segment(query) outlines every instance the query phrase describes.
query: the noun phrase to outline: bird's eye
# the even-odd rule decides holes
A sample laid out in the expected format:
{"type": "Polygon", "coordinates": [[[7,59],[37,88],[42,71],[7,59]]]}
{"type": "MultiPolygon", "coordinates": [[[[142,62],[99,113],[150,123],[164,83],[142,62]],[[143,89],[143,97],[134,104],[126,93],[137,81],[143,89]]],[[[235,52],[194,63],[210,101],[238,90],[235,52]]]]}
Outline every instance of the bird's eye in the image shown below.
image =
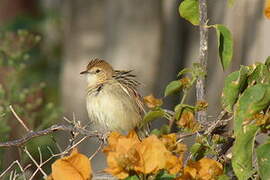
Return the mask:
{"type": "Polygon", "coordinates": [[[97,68],[96,73],[99,73],[100,71],[100,69],[98,69],[97,68]]]}

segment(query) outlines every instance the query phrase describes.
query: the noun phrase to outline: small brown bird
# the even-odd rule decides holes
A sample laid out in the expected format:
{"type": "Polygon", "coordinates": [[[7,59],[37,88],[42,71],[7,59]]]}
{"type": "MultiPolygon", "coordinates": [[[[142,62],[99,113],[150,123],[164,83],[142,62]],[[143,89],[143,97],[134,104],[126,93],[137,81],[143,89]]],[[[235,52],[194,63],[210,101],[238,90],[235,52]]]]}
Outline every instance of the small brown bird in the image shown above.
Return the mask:
{"type": "Polygon", "coordinates": [[[88,65],[86,70],[80,73],[86,75],[88,85],[87,90],[86,104],[89,118],[97,127],[99,131],[105,132],[116,131],[123,133],[125,133],[136,127],[138,127],[142,121],[142,116],[144,113],[144,104],[142,98],[138,92],[136,88],[140,83],[135,79],[135,75],[131,74],[131,71],[122,71],[114,70],[110,64],[103,60],[99,59],[95,59],[90,61],[88,65]]]}

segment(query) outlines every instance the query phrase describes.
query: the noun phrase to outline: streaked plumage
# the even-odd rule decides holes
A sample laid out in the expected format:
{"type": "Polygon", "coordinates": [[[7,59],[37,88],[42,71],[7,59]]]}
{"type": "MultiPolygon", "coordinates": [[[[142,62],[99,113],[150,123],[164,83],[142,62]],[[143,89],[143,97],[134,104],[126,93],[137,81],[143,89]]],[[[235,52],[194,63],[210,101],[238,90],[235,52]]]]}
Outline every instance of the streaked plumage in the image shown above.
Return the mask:
{"type": "Polygon", "coordinates": [[[94,59],[87,64],[87,69],[80,74],[86,74],[88,83],[87,92],[87,96],[86,101],[88,114],[91,121],[96,125],[98,129],[106,132],[111,131],[117,131],[125,133],[138,126],[142,120],[142,116],[144,113],[143,102],[142,98],[138,92],[137,88],[140,84],[135,78],[137,77],[131,73],[133,71],[123,71],[113,70],[110,64],[103,60],[98,59],[94,59]]]}

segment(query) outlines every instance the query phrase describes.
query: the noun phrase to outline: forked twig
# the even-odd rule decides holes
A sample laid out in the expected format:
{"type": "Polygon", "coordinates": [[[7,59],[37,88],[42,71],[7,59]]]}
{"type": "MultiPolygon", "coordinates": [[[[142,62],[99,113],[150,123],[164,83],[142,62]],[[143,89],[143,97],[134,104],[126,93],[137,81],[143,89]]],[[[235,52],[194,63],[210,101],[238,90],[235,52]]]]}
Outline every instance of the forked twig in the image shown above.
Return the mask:
{"type": "Polygon", "coordinates": [[[36,166],[41,173],[42,173],[44,177],[45,177],[49,176],[43,171],[41,167],[32,156],[29,151],[28,151],[26,147],[25,146],[24,151],[27,155],[32,161],[36,166]]]}
{"type": "Polygon", "coordinates": [[[0,178],[1,178],[10,170],[11,170],[12,167],[16,164],[17,164],[21,171],[23,175],[24,180],[26,180],[26,178],[24,172],[26,168],[24,170],[23,168],[17,159],[16,161],[14,161],[10,164],[8,168],[5,169],[7,170],[5,170],[0,174],[0,178]]]}

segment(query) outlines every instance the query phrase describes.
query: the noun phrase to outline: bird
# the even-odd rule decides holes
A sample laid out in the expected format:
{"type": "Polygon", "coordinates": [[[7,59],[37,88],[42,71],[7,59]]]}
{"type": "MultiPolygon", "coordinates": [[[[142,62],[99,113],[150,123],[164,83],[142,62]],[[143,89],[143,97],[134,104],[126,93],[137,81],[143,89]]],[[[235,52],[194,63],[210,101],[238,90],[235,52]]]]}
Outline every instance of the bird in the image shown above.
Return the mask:
{"type": "Polygon", "coordinates": [[[79,73],[85,75],[87,83],[86,93],[86,107],[90,121],[93,123],[95,128],[99,131],[103,133],[109,133],[113,131],[121,133],[126,134],[133,129],[137,129],[138,134],[140,137],[148,135],[148,127],[143,126],[142,130],[138,130],[141,126],[143,121],[143,116],[145,113],[144,102],[142,97],[137,90],[137,87],[141,84],[136,80],[136,76],[132,74],[132,70],[114,70],[112,66],[109,63],[102,59],[94,58],[88,64],[85,70],[79,73]]]}

